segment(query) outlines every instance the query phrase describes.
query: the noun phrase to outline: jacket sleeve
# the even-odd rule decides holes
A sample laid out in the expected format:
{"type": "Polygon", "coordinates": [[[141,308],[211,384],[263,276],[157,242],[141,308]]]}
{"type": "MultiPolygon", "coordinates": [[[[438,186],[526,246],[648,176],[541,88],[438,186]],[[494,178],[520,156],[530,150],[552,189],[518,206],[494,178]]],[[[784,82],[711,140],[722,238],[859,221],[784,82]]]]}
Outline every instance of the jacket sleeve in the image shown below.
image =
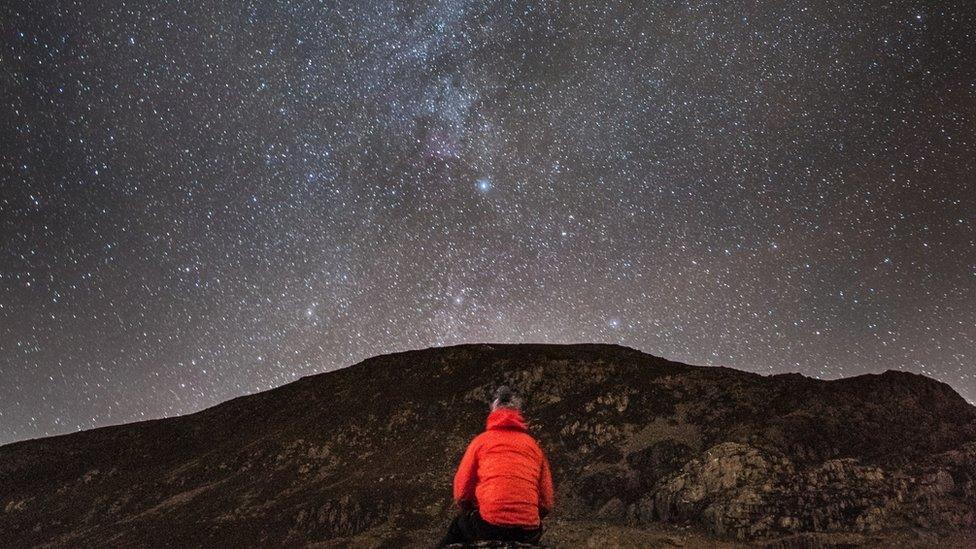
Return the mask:
{"type": "Polygon", "coordinates": [[[453,495],[455,503],[459,503],[463,501],[469,501],[474,502],[476,499],[475,492],[475,488],[477,484],[478,448],[480,445],[477,437],[468,446],[463,456],[455,476],[453,486],[453,495]]]}
{"type": "Polygon", "coordinates": [[[545,454],[542,454],[542,466],[539,481],[539,507],[545,515],[554,508],[554,490],[550,467],[545,454]]]}

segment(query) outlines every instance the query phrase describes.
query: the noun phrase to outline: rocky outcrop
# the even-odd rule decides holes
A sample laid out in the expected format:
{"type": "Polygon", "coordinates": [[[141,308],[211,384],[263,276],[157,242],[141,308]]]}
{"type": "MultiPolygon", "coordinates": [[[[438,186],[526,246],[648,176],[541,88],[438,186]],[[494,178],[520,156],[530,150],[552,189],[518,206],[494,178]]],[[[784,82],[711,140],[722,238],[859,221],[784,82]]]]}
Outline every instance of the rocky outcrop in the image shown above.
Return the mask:
{"type": "Polygon", "coordinates": [[[501,382],[520,388],[531,427],[552,462],[558,501],[545,541],[566,546],[727,545],[743,539],[786,547],[873,543],[882,546],[911,533],[901,545],[918,546],[972,539],[976,501],[976,410],[945,385],[921,376],[896,372],[826,382],[794,375],[766,377],[724,368],[702,368],[667,361],[626,348],[604,345],[470,345],[381,356],[339,371],[306,378],[271,391],[237,399],[190,416],[119,426],[0,447],[0,547],[44,545],[99,546],[247,546],[337,544],[360,546],[428,546],[440,536],[451,515],[450,486],[454,468],[469,439],[482,428],[489,394],[501,382]]]}
{"type": "Polygon", "coordinates": [[[894,527],[909,525],[922,528],[970,528],[976,525],[976,500],[973,490],[976,468],[975,444],[970,443],[959,449],[937,457],[932,465],[917,470],[887,469],[861,465],[854,459],[834,459],[800,471],[788,458],[739,443],[722,443],[684,465],[679,473],[670,477],[638,503],[639,521],[646,522],[657,520],[698,522],[717,535],[746,539],[804,532],[852,532],[875,533],[894,527]]]}

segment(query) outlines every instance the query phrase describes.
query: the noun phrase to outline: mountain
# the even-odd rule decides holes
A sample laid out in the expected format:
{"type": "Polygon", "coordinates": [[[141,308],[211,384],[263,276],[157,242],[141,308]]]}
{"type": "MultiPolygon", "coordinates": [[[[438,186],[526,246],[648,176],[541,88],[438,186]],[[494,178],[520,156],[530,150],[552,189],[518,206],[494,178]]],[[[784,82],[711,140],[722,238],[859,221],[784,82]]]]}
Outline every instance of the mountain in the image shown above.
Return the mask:
{"type": "Polygon", "coordinates": [[[192,415],[105,428],[0,446],[0,547],[49,546],[429,546],[442,534],[452,513],[449,494],[453,471],[467,442],[482,429],[489,394],[501,382],[517,387],[526,399],[525,414],[553,466],[558,508],[548,522],[547,544],[571,546],[733,546],[747,542],[771,547],[969,545],[976,542],[976,409],[946,385],[919,375],[893,371],[826,382],[792,374],[767,377],[726,368],[689,366],[613,345],[481,345],[418,350],[376,357],[338,371],[307,377],[273,390],[235,399],[192,415]]]}

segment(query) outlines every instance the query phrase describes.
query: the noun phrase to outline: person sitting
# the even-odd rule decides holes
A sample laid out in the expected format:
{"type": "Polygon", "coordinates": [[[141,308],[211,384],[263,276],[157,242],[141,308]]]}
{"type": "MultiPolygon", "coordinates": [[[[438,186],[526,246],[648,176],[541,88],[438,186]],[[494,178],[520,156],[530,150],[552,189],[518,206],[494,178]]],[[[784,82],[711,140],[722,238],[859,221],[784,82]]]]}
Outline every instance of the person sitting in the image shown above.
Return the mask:
{"type": "Polygon", "coordinates": [[[453,486],[454,501],[460,508],[440,546],[489,540],[538,544],[542,534],[541,520],[554,508],[553,484],[548,461],[534,438],[529,434],[527,425],[520,411],[521,401],[506,385],[497,389],[492,400],[485,431],[474,438],[465,451],[455,476],[453,486]]]}

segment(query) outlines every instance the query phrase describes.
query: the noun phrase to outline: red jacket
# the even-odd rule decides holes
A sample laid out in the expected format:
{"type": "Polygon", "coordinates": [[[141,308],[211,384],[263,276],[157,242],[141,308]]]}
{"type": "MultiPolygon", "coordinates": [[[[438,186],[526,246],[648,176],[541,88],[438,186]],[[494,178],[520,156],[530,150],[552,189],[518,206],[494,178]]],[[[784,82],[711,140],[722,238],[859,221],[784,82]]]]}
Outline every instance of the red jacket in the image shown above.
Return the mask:
{"type": "Polygon", "coordinates": [[[527,432],[527,425],[519,411],[511,408],[498,408],[487,417],[486,431],[478,435],[469,445],[458,468],[454,481],[454,502],[469,501],[476,502],[481,517],[489,523],[500,526],[513,526],[536,527],[540,525],[540,509],[547,513],[554,505],[553,485],[549,465],[542,451],[536,442],[527,432]]]}

